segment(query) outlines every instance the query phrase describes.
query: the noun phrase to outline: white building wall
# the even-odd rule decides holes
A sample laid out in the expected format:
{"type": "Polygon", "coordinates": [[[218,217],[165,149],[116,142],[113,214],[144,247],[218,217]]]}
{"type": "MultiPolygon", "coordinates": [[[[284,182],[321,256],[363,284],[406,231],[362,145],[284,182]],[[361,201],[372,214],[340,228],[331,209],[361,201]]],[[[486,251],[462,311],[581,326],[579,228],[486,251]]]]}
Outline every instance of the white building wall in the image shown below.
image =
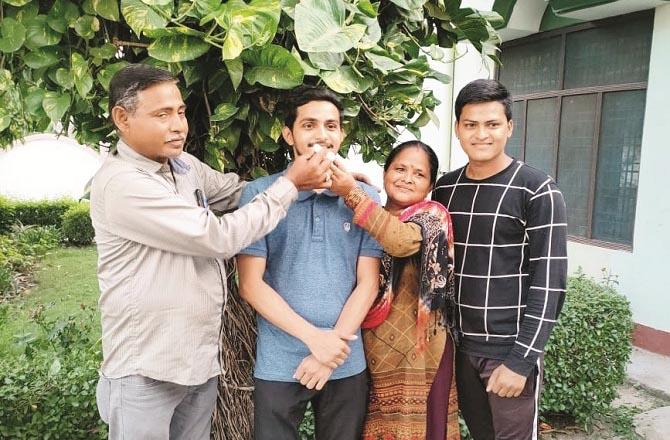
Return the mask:
{"type": "Polygon", "coordinates": [[[66,197],[77,199],[83,197],[86,184],[99,168],[102,162],[102,156],[90,148],[81,145],[72,139],[62,136],[57,138],[54,134],[35,134],[25,138],[23,142],[18,141],[6,150],[0,149],[0,195],[22,200],[51,199],[66,197]]]}

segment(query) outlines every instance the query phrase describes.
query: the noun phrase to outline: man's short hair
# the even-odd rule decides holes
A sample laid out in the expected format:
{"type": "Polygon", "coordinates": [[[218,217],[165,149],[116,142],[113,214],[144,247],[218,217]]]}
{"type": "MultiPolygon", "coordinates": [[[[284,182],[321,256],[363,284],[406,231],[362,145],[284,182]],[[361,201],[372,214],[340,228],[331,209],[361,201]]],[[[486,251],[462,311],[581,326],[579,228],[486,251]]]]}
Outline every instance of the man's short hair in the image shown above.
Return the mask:
{"type": "Polygon", "coordinates": [[[173,74],[166,70],[143,64],[130,64],[117,72],[111,79],[109,89],[109,102],[108,106],[110,117],[112,110],[115,106],[120,106],[132,113],[136,110],[137,104],[138,93],[157,84],[168,82],[176,83],[178,81],[173,74]]]}
{"type": "Polygon", "coordinates": [[[496,80],[482,79],[478,79],[467,84],[458,94],[455,105],[455,110],[456,120],[459,121],[462,110],[465,105],[470,104],[492,102],[499,102],[504,106],[505,114],[508,121],[512,119],[512,98],[510,92],[503,84],[496,80]]]}
{"type": "Polygon", "coordinates": [[[285,117],[284,120],[286,126],[292,129],[297,116],[297,109],[301,106],[313,101],[326,101],[331,103],[338,109],[341,123],[343,119],[343,112],[344,108],[338,96],[329,89],[322,87],[307,85],[303,85],[294,89],[287,94],[284,106],[285,117]]]}

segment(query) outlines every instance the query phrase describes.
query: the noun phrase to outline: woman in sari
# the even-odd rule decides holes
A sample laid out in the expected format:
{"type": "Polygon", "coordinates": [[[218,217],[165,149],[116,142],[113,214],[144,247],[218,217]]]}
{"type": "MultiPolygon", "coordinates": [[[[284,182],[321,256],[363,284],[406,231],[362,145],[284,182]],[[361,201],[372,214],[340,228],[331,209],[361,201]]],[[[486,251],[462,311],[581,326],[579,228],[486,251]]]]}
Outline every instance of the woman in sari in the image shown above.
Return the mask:
{"type": "Polygon", "coordinates": [[[371,383],[363,440],[459,440],[458,409],[453,372],[454,342],[452,336],[454,304],[453,267],[453,238],[449,214],[440,203],[425,200],[436,180],[438,160],[432,149],[421,141],[411,141],[399,145],[390,154],[384,166],[384,186],[388,202],[381,208],[357,186],[351,175],[336,165],[332,166],[332,191],[336,192],[354,212],[354,223],[367,230],[384,248],[379,294],[363,324],[363,337],[371,383]]]}

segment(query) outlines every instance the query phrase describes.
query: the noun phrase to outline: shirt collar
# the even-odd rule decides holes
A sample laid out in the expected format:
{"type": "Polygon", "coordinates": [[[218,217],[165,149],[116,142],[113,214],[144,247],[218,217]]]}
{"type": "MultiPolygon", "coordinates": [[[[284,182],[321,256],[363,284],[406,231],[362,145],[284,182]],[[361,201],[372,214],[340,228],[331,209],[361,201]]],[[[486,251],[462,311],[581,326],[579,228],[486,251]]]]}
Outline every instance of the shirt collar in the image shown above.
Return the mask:
{"type": "Polygon", "coordinates": [[[129,162],[135,166],[150,173],[157,173],[164,166],[168,166],[167,164],[163,164],[147,158],[137,152],[122,140],[118,140],[117,147],[118,156],[123,160],[129,162]]]}

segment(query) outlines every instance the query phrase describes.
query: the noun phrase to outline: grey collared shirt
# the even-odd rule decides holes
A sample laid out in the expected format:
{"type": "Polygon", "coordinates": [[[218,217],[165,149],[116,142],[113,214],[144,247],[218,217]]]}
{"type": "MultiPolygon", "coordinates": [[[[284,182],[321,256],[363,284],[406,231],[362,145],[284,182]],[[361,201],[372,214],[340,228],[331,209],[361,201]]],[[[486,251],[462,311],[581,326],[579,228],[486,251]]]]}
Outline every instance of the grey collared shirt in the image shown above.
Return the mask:
{"type": "Polygon", "coordinates": [[[145,158],[123,142],[118,142],[118,154],[110,155],[93,179],[91,191],[91,213],[98,252],[99,306],[101,311],[103,356],[102,373],[111,379],[134,374],[185,385],[201,384],[219,373],[218,350],[226,274],[221,260],[234,256],[238,251],[271,231],[286,214],[288,208],[297,196],[297,189],[288,179],[282,178],[242,208],[221,217],[198,205],[195,192],[198,188],[208,200],[210,207],[218,211],[236,209],[244,184],[234,173],[224,174],[213,170],[185,152],[165,165],[145,158]]]}

